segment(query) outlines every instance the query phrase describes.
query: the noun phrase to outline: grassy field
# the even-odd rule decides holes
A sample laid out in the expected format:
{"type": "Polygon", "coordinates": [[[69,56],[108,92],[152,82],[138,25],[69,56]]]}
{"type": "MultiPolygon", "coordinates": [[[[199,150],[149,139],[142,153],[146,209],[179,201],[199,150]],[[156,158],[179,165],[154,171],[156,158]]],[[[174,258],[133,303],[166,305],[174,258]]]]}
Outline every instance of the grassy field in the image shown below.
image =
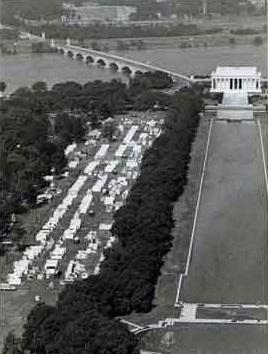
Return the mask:
{"type": "MultiPolygon", "coordinates": [[[[262,156],[257,125],[253,124],[242,125],[234,124],[216,123],[213,129],[208,165],[198,221],[197,231],[189,278],[186,278],[182,293],[183,300],[187,302],[216,302],[229,303],[258,302],[267,303],[267,203],[262,156]]],[[[232,324],[220,325],[190,324],[178,324],[173,327],[144,333],[141,338],[142,349],[163,354],[268,354],[268,326],[242,325],[232,324]]],[[[218,313],[217,318],[242,316],[265,319],[268,313],[260,309],[242,310],[234,310],[230,308],[230,311],[218,313]]],[[[267,161],[268,153],[268,128],[267,121],[261,123],[267,161]]],[[[206,317],[213,318],[215,314],[215,308],[210,313],[200,308],[197,313],[198,317],[206,317]]],[[[166,276],[166,296],[168,296],[171,287],[166,276]]],[[[178,214],[176,225],[184,225],[178,214]]],[[[174,248],[170,254],[174,254],[174,248]]],[[[160,288],[159,284],[157,295],[160,288]]]]}
{"type": "Polygon", "coordinates": [[[214,123],[211,140],[207,168],[197,223],[193,253],[188,276],[184,279],[181,299],[186,302],[239,303],[267,303],[268,297],[267,281],[268,277],[267,234],[267,196],[265,186],[263,163],[257,126],[256,124],[214,123]]]}
{"type": "Polygon", "coordinates": [[[265,118],[260,120],[261,125],[261,129],[263,138],[265,152],[266,156],[265,155],[267,165],[268,163],[268,114],[267,112],[265,118]]]}
{"type": "Polygon", "coordinates": [[[169,329],[161,330],[156,330],[143,335],[141,342],[144,350],[152,351],[163,354],[268,354],[268,326],[238,325],[206,325],[182,324],[169,329]]]}
{"type": "Polygon", "coordinates": [[[244,319],[251,319],[266,320],[267,318],[267,312],[266,308],[235,308],[231,307],[217,308],[216,309],[212,307],[198,307],[197,309],[196,318],[201,319],[239,319],[237,320],[244,319]]]}

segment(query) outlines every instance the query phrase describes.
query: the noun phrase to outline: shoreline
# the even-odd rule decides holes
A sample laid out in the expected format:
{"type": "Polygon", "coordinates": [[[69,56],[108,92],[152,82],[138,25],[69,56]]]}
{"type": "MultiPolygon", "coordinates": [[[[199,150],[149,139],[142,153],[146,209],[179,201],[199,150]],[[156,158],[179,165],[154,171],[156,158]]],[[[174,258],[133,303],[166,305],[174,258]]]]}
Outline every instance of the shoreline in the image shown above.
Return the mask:
{"type": "MultiPolygon", "coordinates": [[[[178,48],[183,49],[221,47],[235,47],[243,45],[254,45],[253,42],[256,37],[260,36],[264,37],[265,33],[242,35],[233,34],[227,31],[223,31],[215,34],[208,34],[164,37],[137,37],[129,38],[123,37],[119,38],[99,39],[85,39],[82,43],[77,40],[71,40],[73,44],[88,47],[90,48],[93,42],[99,44],[102,50],[109,48],[108,52],[113,51],[127,53],[132,50],[139,50],[135,45],[131,45],[131,42],[142,41],[144,45],[144,48],[140,49],[140,52],[156,49],[171,49],[178,48]],[[130,46],[125,50],[119,50],[116,44],[120,41],[130,46]]],[[[17,48],[18,54],[23,53],[32,53],[31,41],[18,39],[17,41],[11,40],[2,40],[1,43],[4,46],[12,46],[14,42],[17,42],[17,48]]],[[[63,43],[63,40],[55,38],[54,40],[59,43],[63,43]]],[[[8,56],[8,54],[2,54],[8,56]]]]}

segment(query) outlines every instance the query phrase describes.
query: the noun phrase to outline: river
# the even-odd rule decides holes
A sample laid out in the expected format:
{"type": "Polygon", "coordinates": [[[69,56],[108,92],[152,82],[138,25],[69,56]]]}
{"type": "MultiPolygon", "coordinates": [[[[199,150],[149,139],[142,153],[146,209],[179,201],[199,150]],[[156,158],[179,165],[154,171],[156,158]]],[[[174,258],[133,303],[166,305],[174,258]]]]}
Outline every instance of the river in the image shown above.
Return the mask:
{"type": "MultiPolygon", "coordinates": [[[[128,51],[114,53],[118,55],[141,61],[150,63],[180,73],[189,75],[199,73],[208,74],[218,65],[257,65],[266,77],[267,75],[266,54],[267,46],[237,45],[238,46],[188,48],[188,49],[175,48],[155,49],[128,51]]],[[[49,87],[58,82],[71,80],[83,83],[94,80],[109,80],[113,78],[120,78],[126,81],[126,77],[119,73],[113,72],[107,69],[102,69],[92,65],[88,65],[56,54],[36,54],[26,53],[15,56],[0,56],[0,78],[7,83],[7,92],[11,92],[18,87],[23,86],[27,86],[39,80],[46,81],[49,87]]]]}

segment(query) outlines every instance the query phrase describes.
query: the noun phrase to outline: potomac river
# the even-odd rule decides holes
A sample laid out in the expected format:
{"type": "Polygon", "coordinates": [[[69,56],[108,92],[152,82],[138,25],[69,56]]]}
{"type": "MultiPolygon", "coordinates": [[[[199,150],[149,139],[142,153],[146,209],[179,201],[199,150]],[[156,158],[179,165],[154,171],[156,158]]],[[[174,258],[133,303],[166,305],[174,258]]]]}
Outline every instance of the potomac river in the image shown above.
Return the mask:
{"type": "MultiPolygon", "coordinates": [[[[237,46],[186,48],[188,49],[174,48],[168,48],[141,50],[134,50],[119,52],[111,52],[122,56],[127,57],[155,65],[172,70],[176,72],[189,75],[194,74],[208,74],[218,65],[257,65],[262,72],[264,76],[267,76],[266,59],[266,54],[267,46],[238,45],[237,46]]],[[[120,78],[123,80],[128,80],[122,74],[103,69],[67,58],[57,54],[39,54],[23,53],[15,56],[5,55],[0,55],[0,80],[7,82],[7,92],[11,92],[18,87],[23,86],[27,86],[39,80],[47,82],[49,87],[58,82],[71,80],[83,83],[95,80],[109,80],[113,78],[120,78]]]]}

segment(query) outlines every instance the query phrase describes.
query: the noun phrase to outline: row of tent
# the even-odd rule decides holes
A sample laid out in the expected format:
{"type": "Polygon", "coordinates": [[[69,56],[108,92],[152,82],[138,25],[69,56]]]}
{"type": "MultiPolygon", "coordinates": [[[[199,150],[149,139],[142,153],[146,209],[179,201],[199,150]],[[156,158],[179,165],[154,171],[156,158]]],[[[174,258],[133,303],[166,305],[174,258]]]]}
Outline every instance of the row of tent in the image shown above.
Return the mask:
{"type": "MultiPolygon", "coordinates": [[[[138,126],[132,126],[129,130],[122,143],[115,153],[115,157],[122,157],[126,150],[131,147],[134,153],[133,160],[127,160],[125,166],[125,172],[127,175],[131,171],[131,177],[136,178],[138,174],[138,163],[137,159],[140,155],[142,149],[141,145],[148,145],[149,135],[153,135],[159,131],[149,129],[149,133],[141,133],[139,136],[139,142],[142,144],[136,143],[132,140],[138,129],[138,126]]],[[[128,177],[121,176],[110,181],[108,185],[109,195],[101,198],[105,206],[110,206],[115,204],[115,197],[121,194],[121,199],[123,200],[127,197],[128,191],[127,187],[128,185],[128,179],[130,175],[126,176],[128,177]]],[[[120,162],[119,160],[109,160],[104,170],[105,174],[98,173],[98,179],[92,187],[92,192],[100,193],[103,189],[108,179],[108,173],[113,172],[120,162]]],[[[92,243],[90,242],[86,250],[79,250],[75,257],[77,260],[86,260],[90,253],[95,253],[97,250],[97,243],[92,243]]],[[[103,144],[95,155],[94,159],[100,159],[104,157],[108,150],[109,146],[108,144],[103,144]]],[[[99,230],[110,230],[112,224],[99,224],[99,230]]],[[[103,248],[109,248],[115,240],[114,236],[110,236],[105,247],[103,248]]],[[[100,260],[96,266],[93,274],[98,274],[100,268],[100,264],[102,260],[100,256],[100,260]]],[[[150,127],[155,127],[154,121],[150,121],[150,127]]],[[[67,271],[67,279],[71,272],[67,271]]],[[[158,127],[153,129],[159,129],[158,127]]],[[[84,237],[87,239],[88,236],[84,237]]]]}
{"type": "MultiPolygon", "coordinates": [[[[82,173],[68,191],[66,196],[56,209],[53,214],[43,226],[36,236],[37,245],[28,247],[23,254],[23,259],[14,263],[14,272],[8,275],[8,280],[10,284],[20,284],[22,276],[26,275],[33,260],[40,256],[43,251],[51,250],[55,244],[54,248],[50,253],[50,257],[47,261],[55,262],[62,259],[66,252],[66,247],[62,247],[62,241],[56,242],[49,236],[56,227],[59,221],[64,215],[75,199],[88,178],[94,174],[94,171],[109,150],[109,144],[102,144],[95,155],[94,160],[89,162],[82,173]]],[[[125,173],[126,177],[122,176],[111,180],[108,185],[109,195],[103,199],[105,207],[117,204],[117,208],[121,206],[128,193],[128,178],[135,178],[138,174],[138,166],[142,149],[141,145],[149,146],[155,136],[161,134],[161,129],[156,124],[154,120],[148,122],[144,121],[144,132],[139,134],[137,143],[132,140],[139,127],[136,125],[131,127],[128,131],[121,144],[115,153],[115,157],[122,157],[127,149],[132,149],[132,160],[127,160],[124,168],[121,172],[125,173]],[[121,201],[120,205],[115,201],[115,197],[121,195],[121,201]]],[[[73,239],[75,235],[81,226],[81,215],[86,214],[93,199],[92,192],[98,193],[102,191],[108,179],[108,174],[113,172],[121,160],[116,159],[108,161],[103,174],[98,173],[98,178],[92,189],[87,191],[72,219],[68,228],[63,233],[62,239],[73,239]]],[[[96,245],[92,246],[90,242],[86,251],[78,251],[82,259],[88,253],[96,251],[96,245]]],[[[68,146],[65,151],[66,157],[77,148],[75,143],[68,146]]],[[[109,231],[112,225],[110,224],[101,223],[98,230],[104,230],[109,231]]],[[[113,240],[112,235],[108,241],[106,247],[111,247],[113,240]]],[[[94,273],[98,273],[101,261],[96,265],[94,273]]]]}
{"type": "MultiPolygon", "coordinates": [[[[40,256],[44,250],[48,251],[55,243],[53,239],[49,239],[50,235],[56,227],[61,218],[63,217],[68,209],[71,205],[86,181],[88,177],[93,171],[96,166],[96,164],[93,165],[89,164],[86,168],[88,171],[87,175],[80,175],[75,182],[68,191],[67,195],[55,210],[53,214],[46,223],[42,226],[41,230],[37,233],[35,238],[38,244],[33,246],[27,247],[23,253],[22,260],[14,263],[13,270],[7,277],[8,283],[12,285],[20,285],[22,280],[21,278],[28,272],[28,268],[34,259],[40,256]],[[27,263],[27,269],[24,267],[27,263]]],[[[84,198],[84,201],[80,209],[83,213],[87,208],[88,198],[84,198]]]]}

